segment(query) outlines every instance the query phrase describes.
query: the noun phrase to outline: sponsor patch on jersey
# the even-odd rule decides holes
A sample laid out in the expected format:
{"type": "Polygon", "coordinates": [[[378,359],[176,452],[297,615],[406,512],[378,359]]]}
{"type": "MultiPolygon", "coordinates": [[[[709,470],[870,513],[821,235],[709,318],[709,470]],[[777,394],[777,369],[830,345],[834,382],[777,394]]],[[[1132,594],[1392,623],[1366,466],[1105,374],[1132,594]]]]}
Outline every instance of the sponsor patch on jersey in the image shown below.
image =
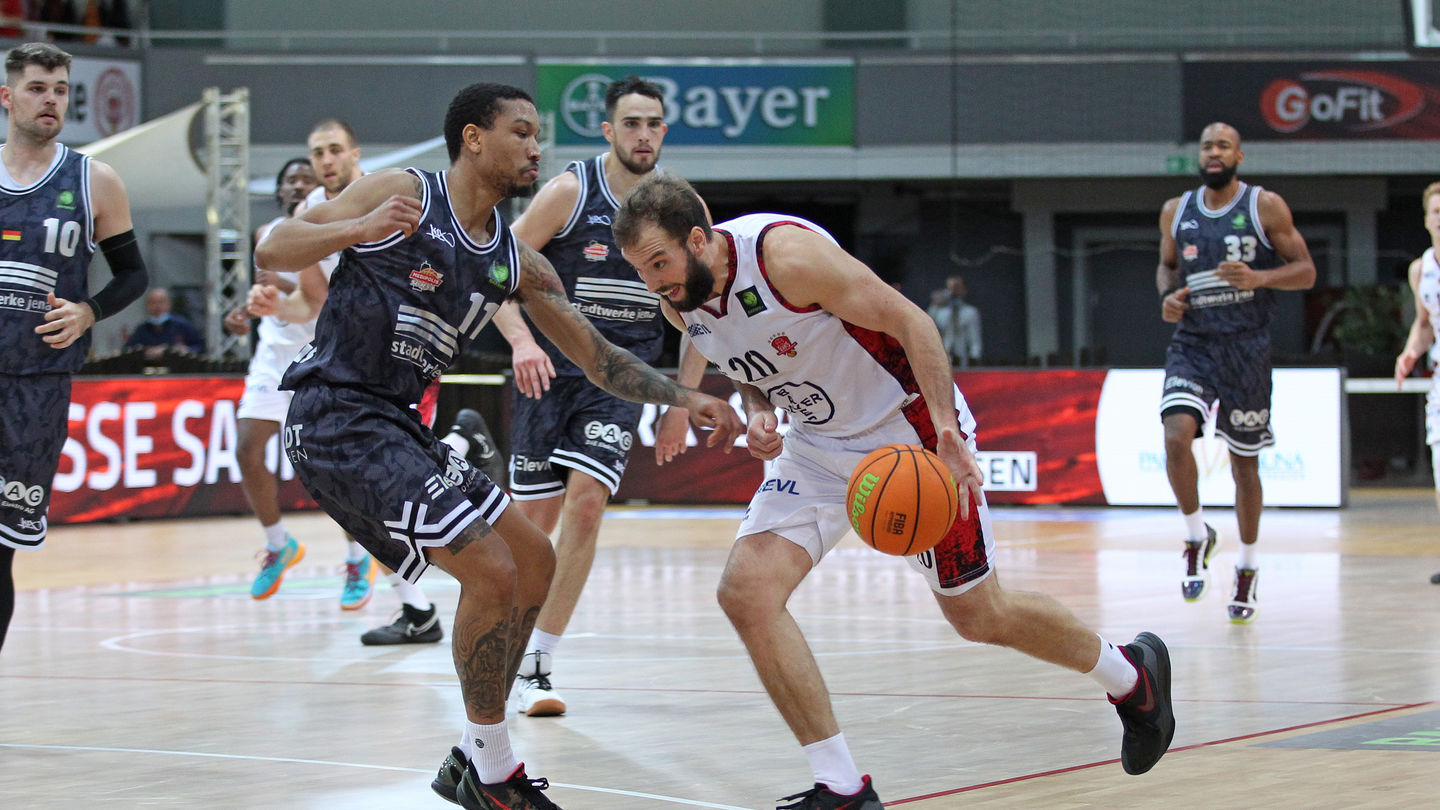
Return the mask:
{"type": "Polygon", "coordinates": [[[74,193],[69,190],[62,190],[57,197],[56,207],[60,209],[69,210],[74,210],[75,206],[74,201],[74,193]]]}
{"type": "Polygon", "coordinates": [[[770,343],[779,355],[787,356],[792,358],[796,356],[798,347],[796,343],[783,333],[771,336],[770,343]]]}
{"type": "Polygon", "coordinates": [[[1183,246],[1182,255],[1185,261],[1194,261],[1198,258],[1199,252],[1198,246],[1194,244],[1187,244],[1183,246]]]}
{"type": "Polygon", "coordinates": [[[754,316],[768,308],[759,295],[756,287],[752,286],[736,293],[736,297],[747,316],[754,316]]]}
{"type": "Polygon", "coordinates": [[[1231,223],[1233,228],[1238,229],[1243,229],[1247,227],[1248,220],[1245,214],[1243,213],[1237,213],[1232,219],[1231,223]]]}
{"type": "Polygon", "coordinates": [[[422,292],[432,292],[443,283],[444,277],[440,272],[435,270],[427,260],[418,268],[412,271],[410,275],[410,284],[413,289],[422,292]]]}
{"type": "Polygon", "coordinates": [[[498,287],[504,289],[508,289],[510,276],[510,270],[507,265],[498,263],[491,266],[489,273],[489,280],[498,287]]]}
{"type": "Polygon", "coordinates": [[[20,241],[22,237],[22,232],[19,230],[5,229],[0,232],[0,239],[7,241],[20,241]]]}
{"type": "Polygon", "coordinates": [[[587,261],[594,262],[601,262],[606,260],[609,255],[609,250],[608,246],[600,242],[592,240],[582,251],[583,256],[587,261]]]}

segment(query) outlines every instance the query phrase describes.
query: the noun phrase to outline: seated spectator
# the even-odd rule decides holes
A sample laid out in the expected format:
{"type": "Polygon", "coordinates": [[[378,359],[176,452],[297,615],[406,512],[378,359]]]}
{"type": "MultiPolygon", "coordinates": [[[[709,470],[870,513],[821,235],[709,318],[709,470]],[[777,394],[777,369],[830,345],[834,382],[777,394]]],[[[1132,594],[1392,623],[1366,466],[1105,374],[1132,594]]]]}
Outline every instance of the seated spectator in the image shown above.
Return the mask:
{"type": "Polygon", "coordinates": [[[146,319],[134,331],[126,341],[125,348],[144,347],[146,360],[159,359],[168,350],[198,354],[204,351],[204,341],[199,332],[186,317],[171,313],[171,300],[167,291],[161,288],[153,288],[145,296],[146,319]]]}

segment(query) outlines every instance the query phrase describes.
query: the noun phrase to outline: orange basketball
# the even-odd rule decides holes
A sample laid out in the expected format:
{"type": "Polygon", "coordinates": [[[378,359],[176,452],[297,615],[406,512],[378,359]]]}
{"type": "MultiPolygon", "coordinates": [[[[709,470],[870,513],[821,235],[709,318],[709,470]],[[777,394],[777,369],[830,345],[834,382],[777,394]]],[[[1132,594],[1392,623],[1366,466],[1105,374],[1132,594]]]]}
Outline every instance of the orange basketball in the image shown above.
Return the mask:
{"type": "Polygon", "coordinates": [[[956,484],[944,462],[935,454],[919,446],[895,444],[879,448],[866,455],[857,465],[850,478],[846,495],[846,503],[852,527],[866,543],[880,551],[895,555],[914,555],[933,548],[948,532],[956,517],[959,497],[956,484]]]}

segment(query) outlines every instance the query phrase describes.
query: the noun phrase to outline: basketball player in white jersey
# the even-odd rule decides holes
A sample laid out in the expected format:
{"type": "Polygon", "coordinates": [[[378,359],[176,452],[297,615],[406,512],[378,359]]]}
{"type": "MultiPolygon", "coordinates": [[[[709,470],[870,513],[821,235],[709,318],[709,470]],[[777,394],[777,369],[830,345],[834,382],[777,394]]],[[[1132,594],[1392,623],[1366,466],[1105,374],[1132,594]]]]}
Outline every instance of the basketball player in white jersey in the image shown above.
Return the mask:
{"type": "Polygon", "coordinates": [[[786,604],[793,590],[849,529],[844,496],[851,470],[867,452],[890,443],[920,444],[938,452],[961,487],[960,515],[940,545],[908,560],[928,581],[947,620],[967,640],[1005,646],[1090,676],[1111,696],[1124,725],[1121,759],[1127,773],[1144,773],[1161,758],[1174,734],[1168,651],[1159,637],[1145,632],[1123,648],[1107,643],[1047,595],[1002,591],[993,574],[993,536],[975,453],[974,419],[953,381],[951,366],[933,320],[840,247],[821,227],[798,218],[756,213],[710,227],[701,201],[689,184],[672,174],[655,173],[637,183],[616,213],[613,229],[623,255],[663,300],[666,317],[737,384],[748,417],[747,439],[752,455],[767,461],[766,482],[752,499],[719,585],[719,602],[740,635],[772,700],[800,742],[814,772],[814,787],[789,797],[789,808],[873,810],[882,806],[869,777],[859,773],[836,721],[821,672],[786,604]],[[777,433],[776,407],[789,411],[789,433],[777,433]]]}
{"type": "MultiPolygon", "coordinates": [[[[1403,351],[1396,358],[1394,374],[1398,386],[1416,366],[1421,357],[1428,351],[1433,366],[1440,366],[1440,345],[1436,341],[1436,335],[1440,330],[1440,258],[1436,257],[1440,244],[1440,181],[1427,186],[1422,195],[1424,224],[1432,239],[1432,246],[1409,266],[1408,279],[1415,301],[1415,316],[1403,351]]],[[[1436,504],[1440,506],[1440,373],[1434,377],[1426,402],[1426,441],[1429,446],[1436,487],[1436,504]]],[[[1430,577],[1432,584],[1440,584],[1440,572],[1430,577]]]]}
{"type": "MultiPolygon", "coordinates": [[[[256,345],[237,412],[237,455],[242,477],[242,488],[261,525],[269,549],[282,550],[291,539],[283,525],[279,502],[277,477],[266,465],[266,446],[283,423],[291,395],[278,389],[281,376],[300,349],[313,338],[313,325],[309,323],[292,323],[271,317],[260,318],[256,345]]],[[[296,208],[318,184],[308,158],[288,160],[278,173],[275,196],[284,213],[258,228],[255,235],[256,245],[279,222],[292,215],[296,208]]],[[[233,334],[241,335],[250,333],[249,314],[243,304],[225,318],[225,328],[233,334]]],[[[272,579],[261,576],[252,585],[252,598],[267,599],[281,585],[279,576],[272,579]]],[[[257,271],[256,279],[294,289],[297,274],[257,271]]],[[[267,551],[267,560],[274,554],[279,551],[267,551]]]]}

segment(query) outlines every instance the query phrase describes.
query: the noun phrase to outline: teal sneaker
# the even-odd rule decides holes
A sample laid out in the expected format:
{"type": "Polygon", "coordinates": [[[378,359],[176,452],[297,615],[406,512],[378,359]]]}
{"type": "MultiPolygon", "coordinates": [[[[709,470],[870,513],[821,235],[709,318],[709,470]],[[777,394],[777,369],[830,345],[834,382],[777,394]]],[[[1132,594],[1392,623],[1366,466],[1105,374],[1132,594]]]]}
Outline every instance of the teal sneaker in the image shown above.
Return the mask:
{"type": "Polygon", "coordinates": [[[279,551],[266,551],[260,570],[252,584],[251,595],[254,600],[263,600],[269,598],[280,586],[285,571],[302,560],[305,554],[305,546],[287,534],[286,543],[279,551]]]}
{"type": "Polygon", "coordinates": [[[341,608],[345,610],[357,610],[363,608],[369,602],[373,592],[372,586],[376,576],[376,562],[368,555],[359,562],[346,562],[346,579],[340,600],[341,608]]]}

